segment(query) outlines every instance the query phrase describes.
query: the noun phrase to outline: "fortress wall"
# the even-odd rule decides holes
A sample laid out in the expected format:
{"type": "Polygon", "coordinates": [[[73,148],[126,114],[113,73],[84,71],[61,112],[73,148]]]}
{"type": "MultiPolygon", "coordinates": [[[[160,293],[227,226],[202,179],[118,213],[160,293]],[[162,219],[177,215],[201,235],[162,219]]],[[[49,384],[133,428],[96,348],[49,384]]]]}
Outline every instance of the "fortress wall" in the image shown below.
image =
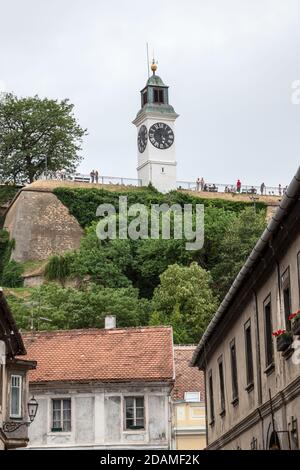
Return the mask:
{"type": "MultiPolygon", "coordinates": [[[[25,262],[31,260],[43,260],[54,254],[61,254],[69,250],[78,249],[83,231],[78,222],[52,192],[54,188],[60,187],[79,188],[102,188],[112,191],[128,191],[128,187],[119,185],[95,185],[88,183],[78,183],[62,181],[37,181],[22,189],[11,205],[6,215],[4,226],[9,232],[11,238],[15,239],[16,246],[11,258],[19,262],[25,262]]],[[[211,199],[215,198],[228,200],[249,202],[249,195],[243,195],[189,191],[181,191],[198,197],[211,199]]],[[[275,196],[260,196],[258,200],[267,204],[267,219],[269,219],[276,208],[280,199],[275,196]]]]}
{"type": "Polygon", "coordinates": [[[45,259],[54,254],[60,254],[64,252],[78,248],[83,231],[76,219],[70,215],[68,210],[57,198],[52,192],[24,188],[19,194],[6,215],[4,226],[9,232],[11,238],[15,239],[16,245],[11,258],[18,262],[24,262],[30,260],[40,260],[45,259]]]}

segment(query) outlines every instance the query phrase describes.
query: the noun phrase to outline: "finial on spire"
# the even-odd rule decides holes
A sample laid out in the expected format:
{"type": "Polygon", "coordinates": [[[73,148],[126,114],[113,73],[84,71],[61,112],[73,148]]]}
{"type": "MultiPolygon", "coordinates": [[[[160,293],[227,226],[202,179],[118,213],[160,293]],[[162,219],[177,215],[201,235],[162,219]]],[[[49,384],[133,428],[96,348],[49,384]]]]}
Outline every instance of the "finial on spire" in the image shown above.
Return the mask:
{"type": "Polygon", "coordinates": [[[151,66],[151,69],[153,73],[154,76],[157,69],[157,61],[156,63],[154,58],[153,58],[151,66]]]}

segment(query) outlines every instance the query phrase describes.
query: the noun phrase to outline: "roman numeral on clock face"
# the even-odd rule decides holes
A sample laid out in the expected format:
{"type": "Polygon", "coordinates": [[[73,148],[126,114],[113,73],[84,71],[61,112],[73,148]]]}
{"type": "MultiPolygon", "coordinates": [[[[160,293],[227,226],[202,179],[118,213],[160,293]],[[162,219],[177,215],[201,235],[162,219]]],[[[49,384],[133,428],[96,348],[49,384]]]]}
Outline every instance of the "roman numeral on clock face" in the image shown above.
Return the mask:
{"type": "Polygon", "coordinates": [[[149,130],[149,139],[151,143],[154,147],[162,150],[167,149],[173,144],[174,140],[174,134],[172,130],[167,124],[160,122],[159,122],[152,125],[149,130]]]}
{"type": "Polygon", "coordinates": [[[147,129],[145,125],[142,125],[139,130],[138,135],[137,141],[138,145],[138,149],[140,153],[143,153],[145,150],[147,145],[148,137],[148,133],[147,129]]]}

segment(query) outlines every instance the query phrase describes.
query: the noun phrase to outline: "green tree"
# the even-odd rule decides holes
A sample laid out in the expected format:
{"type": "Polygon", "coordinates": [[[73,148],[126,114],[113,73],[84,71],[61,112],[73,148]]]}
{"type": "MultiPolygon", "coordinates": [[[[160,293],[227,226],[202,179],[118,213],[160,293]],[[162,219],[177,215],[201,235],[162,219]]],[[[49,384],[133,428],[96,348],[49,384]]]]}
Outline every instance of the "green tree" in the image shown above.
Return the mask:
{"type": "Polygon", "coordinates": [[[86,235],[82,238],[79,250],[73,255],[73,259],[70,263],[71,276],[83,278],[88,274],[93,282],[104,287],[126,287],[132,284],[128,278],[128,273],[131,268],[132,262],[131,244],[129,240],[99,240],[96,233],[96,225],[94,222],[86,231],[86,235]]]}
{"type": "Polygon", "coordinates": [[[113,314],[117,316],[117,327],[126,327],[144,325],[148,325],[151,309],[151,305],[149,301],[139,298],[137,289],[131,287],[115,289],[111,288],[105,288],[92,284],[88,289],[82,290],[69,288],[65,288],[53,283],[49,283],[37,288],[33,289],[30,296],[23,301],[13,296],[12,294],[8,295],[8,301],[14,312],[14,315],[19,328],[28,329],[32,312],[34,320],[34,328],[42,330],[57,329],[95,328],[103,328],[106,314],[113,314]],[[42,320],[46,317],[49,321],[42,320]]]}
{"type": "Polygon", "coordinates": [[[153,297],[153,307],[156,317],[151,317],[150,321],[157,323],[160,319],[162,324],[172,324],[174,331],[174,337],[176,341],[191,343],[198,342],[212,316],[216,310],[218,302],[211,288],[211,278],[209,273],[195,263],[192,263],[189,267],[181,266],[176,264],[169,266],[165,272],[160,276],[161,284],[155,289],[153,297]],[[157,311],[159,315],[159,320],[157,316],[157,311]]]}
{"type": "Polygon", "coordinates": [[[39,96],[19,98],[12,94],[4,94],[0,101],[0,173],[2,179],[17,182],[31,182],[42,174],[45,170],[46,160],[48,171],[52,172],[64,169],[68,172],[73,172],[81,159],[80,154],[82,138],[87,131],[79,126],[73,114],[73,106],[67,99],[60,101],[45,98],[40,100],[39,96]]]}
{"type": "Polygon", "coordinates": [[[13,260],[11,260],[4,266],[2,274],[2,278],[1,281],[3,286],[15,288],[16,287],[21,287],[23,284],[23,279],[22,277],[23,269],[22,265],[13,260]]]}
{"type": "Polygon", "coordinates": [[[149,239],[137,242],[135,248],[136,249],[133,261],[133,267],[136,277],[135,279],[136,285],[140,290],[141,295],[151,299],[153,291],[158,285],[160,281],[160,275],[171,265],[175,263],[184,265],[188,265],[193,259],[193,252],[185,250],[185,240],[176,240],[172,239],[168,240],[155,240],[149,239]]]}
{"type": "Polygon", "coordinates": [[[219,246],[218,255],[211,270],[212,278],[213,276],[215,290],[219,292],[221,299],[225,295],[234,279],[246,261],[248,257],[262,233],[266,225],[265,211],[256,212],[252,207],[247,208],[234,218],[233,223],[228,225],[223,237],[219,242],[219,246]]]}

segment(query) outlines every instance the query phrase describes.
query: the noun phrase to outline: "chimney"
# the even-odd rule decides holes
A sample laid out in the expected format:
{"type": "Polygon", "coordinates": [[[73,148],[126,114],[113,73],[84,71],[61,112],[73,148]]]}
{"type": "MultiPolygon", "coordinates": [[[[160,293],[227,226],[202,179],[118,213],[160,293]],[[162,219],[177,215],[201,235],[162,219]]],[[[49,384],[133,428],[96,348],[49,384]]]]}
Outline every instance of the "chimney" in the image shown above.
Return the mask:
{"type": "Polygon", "coordinates": [[[111,329],[116,328],[116,316],[114,315],[106,315],[105,320],[105,329],[111,329]]]}

